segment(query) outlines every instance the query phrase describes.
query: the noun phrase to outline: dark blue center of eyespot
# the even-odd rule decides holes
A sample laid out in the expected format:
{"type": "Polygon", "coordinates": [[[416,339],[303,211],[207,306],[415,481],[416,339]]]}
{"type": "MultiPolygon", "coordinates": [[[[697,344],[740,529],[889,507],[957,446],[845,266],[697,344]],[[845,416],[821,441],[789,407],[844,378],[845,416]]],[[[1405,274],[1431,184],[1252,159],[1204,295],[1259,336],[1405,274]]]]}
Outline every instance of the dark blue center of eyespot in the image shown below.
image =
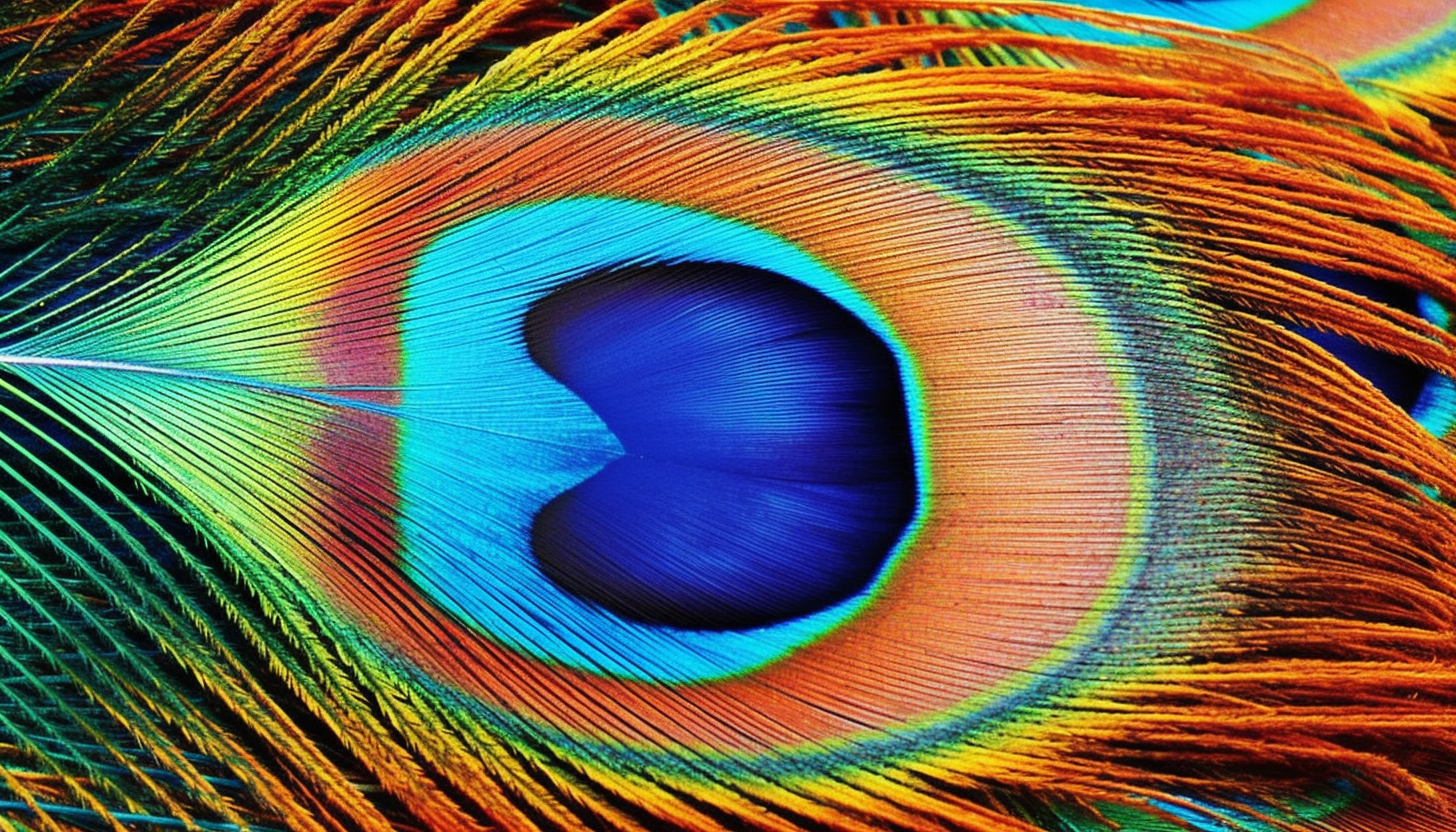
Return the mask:
{"type": "Polygon", "coordinates": [[[819,611],[858,593],[872,581],[913,517],[916,501],[915,467],[903,383],[891,349],[857,317],[815,290],[776,273],[729,263],[685,263],[605,269],[582,277],[535,302],[525,318],[524,333],[531,358],[590,406],[618,438],[626,453],[586,480],[548,503],[534,518],[531,546],[541,572],[566,591],[631,620],[686,629],[738,630],[778,623],[819,611]]]}

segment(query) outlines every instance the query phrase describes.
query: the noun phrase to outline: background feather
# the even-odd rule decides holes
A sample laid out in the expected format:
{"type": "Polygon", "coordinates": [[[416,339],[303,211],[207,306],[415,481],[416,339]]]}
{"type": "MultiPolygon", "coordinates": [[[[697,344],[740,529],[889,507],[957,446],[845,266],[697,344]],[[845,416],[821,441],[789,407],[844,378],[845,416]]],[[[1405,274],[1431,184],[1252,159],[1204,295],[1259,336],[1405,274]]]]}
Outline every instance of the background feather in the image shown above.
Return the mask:
{"type": "MultiPolygon", "coordinates": [[[[651,5],[159,2],[30,7],[1,17],[0,258],[0,581],[4,827],[271,829],[667,828],[1077,830],[1449,830],[1453,815],[1453,447],[1453,197],[1446,53],[1412,50],[1399,73],[1344,77],[1291,51],[1207,29],[1052,4],[921,3],[873,8],[765,1],[710,3],[663,16],[651,5]],[[704,627],[644,622],[541,580],[526,545],[540,506],[618,459],[631,436],[550,380],[520,327],[563,287],[620,286],[633,274],[713,262],[729,278],[660,284],[663,305],[745,279],[744,267],[786,276],[859,321],[893,357],[914,467],[914,515],[865,588],[811,616],[704,627]],[[1394,361],[1357,373],[1356,347],[1394,361]],[[1415,379],[1410,401],[1394,401],[1391,378],[1415,379]]],[[[798,377],[753,358],[768,387],[693,372],[650,389],[713,412],[719,383],[746,398],[730,424],[775,436],[798,377]]],[[[747,323],[794,321],[767,277],[742,319],[693,318],[729,345],[707,363],[728,367],[747,323]]],[[[815,438],[787,442],[809,467],[877,432],[809,407],[815,438]]],[[[751,534],[725,487],[681,487],[715,535],[751,534]]],[[[782,364],[825,369],[808,388],[856,396],[841,353],[782,364]]],[[[619,333],[635,307],[574,300],[619,333]]],[[[833,500],[812,498],[813,529],[844,529],[833,500]]],[[[742,552],[750,567],[784,558],[770,541],[742,552]]],[[[646,527],[671,511],[608,503],[646,527]]],[[[621,406],[646,419],[660,398],[621,406]]]]}

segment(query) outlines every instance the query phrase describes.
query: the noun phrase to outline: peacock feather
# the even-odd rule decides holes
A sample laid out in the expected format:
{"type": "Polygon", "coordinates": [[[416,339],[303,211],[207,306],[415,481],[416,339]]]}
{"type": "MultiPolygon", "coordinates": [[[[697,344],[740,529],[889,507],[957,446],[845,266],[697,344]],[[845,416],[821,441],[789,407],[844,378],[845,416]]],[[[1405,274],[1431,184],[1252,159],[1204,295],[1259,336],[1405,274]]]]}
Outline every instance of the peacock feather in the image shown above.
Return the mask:
{"type": "Polygon", "coordinates": [[[0,830],[965,830],[985,832],[1446,832],[1456,829],[1456,257],[1456,22],[1450,3],[1106,2],[753,0],[586,5],[543,0],[30,0],[0,8],[0,830]]]}

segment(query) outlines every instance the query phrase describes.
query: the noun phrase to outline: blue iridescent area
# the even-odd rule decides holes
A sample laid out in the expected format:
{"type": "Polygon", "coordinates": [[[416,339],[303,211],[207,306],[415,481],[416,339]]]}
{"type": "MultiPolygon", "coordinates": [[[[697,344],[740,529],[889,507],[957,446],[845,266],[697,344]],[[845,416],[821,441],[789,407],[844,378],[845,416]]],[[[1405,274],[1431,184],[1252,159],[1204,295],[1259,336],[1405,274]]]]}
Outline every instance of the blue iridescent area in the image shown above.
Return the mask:
{"type": "Polygon", "coordinates": [[[632,453],[584,396],[551,375],[531,354],[523,328],[533,309],[554,293],[601,272],[633,267],[720,263],[776,274],[850,314],[893,356],[902,386],[894,395],[907,414],[917,485],[929,482],[925,408],[916,362],[883,313],[841,275],[791,241],[755,227],[686,207],[591,195],[502,208],[472,218],[441,233],[418,257],[404,294],[401,318],[401,381],[397,476],[401,572],[424,596],[507,649],[554,664],[614,677],[683,684],[735,676],[778,660],[855,618],[893,575],[930,509],[931,494],[917,491],[914,515],[865,589],[816,612],[749,629],[697,629],[649,623],[621,615],[564,588],[545,574],[532,543],[538,516],[547,505],[632,453]]]}
{"type": "Polygon", "coordinates": [[[1179,20],[1200,25],[1233,30],[1253,29],[1288,15],[1308,5],[1312,0],[1076,0],[1073,5],[1110,11],[1179,20]]]}
{"type": "Polygon", "coordinates": [[[817,290],[763,269],[728,263],[678,263],[608,269],[587,275],[543,297],[527,314],[524,330],[532,359],[589,405],[621,442],[625,454],[542,508],[533,525],[532,550],[544,574],[568,591],[632,620],[695,630],[745,629],[786,621],[827,608],[862,591],[879,572],[915,510],[915,466],[902,382],[893,353],[861,320],[817,290]]]}

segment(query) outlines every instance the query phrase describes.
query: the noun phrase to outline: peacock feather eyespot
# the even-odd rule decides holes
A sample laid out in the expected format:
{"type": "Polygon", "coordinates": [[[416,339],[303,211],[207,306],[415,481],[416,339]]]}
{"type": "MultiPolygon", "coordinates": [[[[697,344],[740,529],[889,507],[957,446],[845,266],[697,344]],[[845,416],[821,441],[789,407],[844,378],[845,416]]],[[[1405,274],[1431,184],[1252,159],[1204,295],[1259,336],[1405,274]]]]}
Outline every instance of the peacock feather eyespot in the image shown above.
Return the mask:
{"type": "Polygon", "coordinates": [[[1335,0],[1308,3],[927,1],[850,7],[832,0],[598,4],[424,0],[83,1],[0,12],[0,826],[6,829],[407,830],[973,830],[977,832],[1447,832],[1456,826],[1456,334],[1453,9],[1420,3],[1368,32],[1330,35],[1335,0]]]}

